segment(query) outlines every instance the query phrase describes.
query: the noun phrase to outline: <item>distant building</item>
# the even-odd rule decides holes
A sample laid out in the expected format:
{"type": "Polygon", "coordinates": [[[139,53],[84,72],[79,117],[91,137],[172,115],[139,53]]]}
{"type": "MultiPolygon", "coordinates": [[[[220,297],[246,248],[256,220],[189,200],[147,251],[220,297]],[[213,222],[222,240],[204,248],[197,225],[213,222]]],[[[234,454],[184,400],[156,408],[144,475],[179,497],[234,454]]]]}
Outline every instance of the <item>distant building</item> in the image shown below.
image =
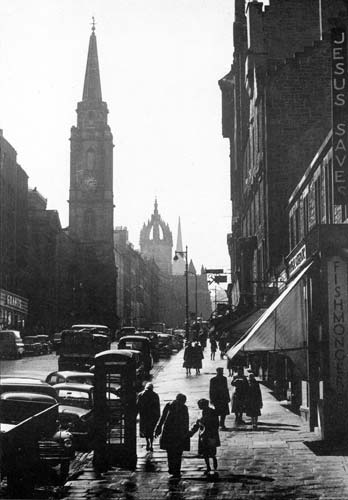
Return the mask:
{"type": "Polygon", "coordinates": [[[177,241],[175,253],[175,259],[173,262],[173,275],[184,275],[185,273],[185,256],[183,250],[182,238],[180,217],[179,216],[178,226],[177,241]]]}
{"type": "Polygon", "coordinates": [[[27,320],[28,303],[26,292],[27,276],[26,272],[27,264],[27,205],[28,177],[26,173],[17,162],[17,153],[8,141],[4,138],[2,130],[0,130],[0,328],[9,327],[23,329],[27,320]]]}
{"type": "Polygon", "coordinates": [[[154,212],[151,216],[151,218],[145,225],[145,222],[140,233],[140,251],[143,256],[149,259],[153,258],[160,269],[165,275],[172,275],[172,246],[173,248],[172,234],[168,225],[162,219],[158,211],[157,198],[155,201],[154,212]]]}
{"type": "Polygon", "coordinates": [[[159,319],[159,293],[160,271],[154,259],[148,259],[140,254],[128,240],[128,232],[126,227],[116,227],[114,233],[115,255],[115,259],[117,270],[117,314],[120,320],[119,327],[124,325],[148,328],[151,324],[159,319]]]}

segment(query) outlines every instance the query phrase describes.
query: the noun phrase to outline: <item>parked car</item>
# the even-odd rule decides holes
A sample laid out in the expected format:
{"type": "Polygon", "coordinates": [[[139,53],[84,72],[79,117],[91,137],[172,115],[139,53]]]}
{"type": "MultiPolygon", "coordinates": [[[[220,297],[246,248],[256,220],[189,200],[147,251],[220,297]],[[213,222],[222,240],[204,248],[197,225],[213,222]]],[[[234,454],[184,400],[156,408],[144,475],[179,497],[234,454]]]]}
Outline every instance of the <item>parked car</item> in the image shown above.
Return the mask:
{"type": "Polygon", "coordinates": [[[40,344],[40,353],[43,354],[50,354],[52,351],[52,345],[51,343],[48,335],[37,335],[36,337],[38,340],[40,344]]]}
{"type": "Polygon", "coordinates": [[[118,343],[118,349],[126,349],[139,351],[142,353],[143,357],[144,364],[145,376],[149,376],[151,370],[153,366],[153,360],[151,352],[151,346],[150,341],[147,337],[139,335],[126,335],[128,336],[121,337],[118,343]]]}
{"type": "Polygon", "coordinates": [[[54,371],[47,376],[45,382],[51,385],[66,383],[80,383],[94,385],[94,374],[89,372],[67,371],[54,371]]]}
{"type": "Polygon", "coordinates": [[[41,353],[41,345],[37,337],[38,336],[26,336],[23,338],[24,350],[24,355],[30,356],[34,356],[42,354],[41,353]]]}
{"type": "Polygon", "coordinates": [[[124,336],[131,335],[133,335],[137,332],[136,327],[132,326],[124,326],[119,330],[117,334],[117,338],[119,339],[124,336]]]}
{"type": "MultiPolygon", "coordinates": [[[[94,418],[93,414],[94,398],[94,386],[87,384],[80,384],[65,383],[52,386],[57,392],[59,407],[59,420],[62,427],[67,429],[72,433],[74,441],[74,445],[78,451],[87,451],[91,449],[93,444],[92,442],[94,433],[94,418]]],[[[117,389],[110,389],[107,393],[108,399],[119,399],[117,389]]]]}
{"type": "Polygon", "coordinates": [[[150,330],[143,330],[145,331],[135,333],[138,335],[141,335],[146,337],[149,339],[150,343],[151,351],[154,362],[155,360],[156,362],[159,358],[159,351],[158,338],[158,334],[161,332],[157,332],[150,330]]]}
{"type": "Polygon", "coordinates": [[[62,334],[64,330],[63,331],[54,333],[53,336],[53,340],[52,345],[53,343],[53,349],[57,352],[59,349],[61,342],[61,340],[62,334]]]}
{"type": "Polygon", "coordinates": [[[17,330],[0,330],[0,357],[6,359],[10,359],[12,358],[17,359],[22,357],[24,353],[24,345],[21,336],[20,332],[17,330]]]}
{"type": "Polygon", "coordinates": [[[58,406],[56,399],[50,395],[37,393],[15,391],[2,393],[0,397],[0,448],[1,456],[0,465],[2,477],[6,476],[9,496],[18,498],[31,497],[34,486],[50,482],[53,478],[57,478],[59,484],[64,484],[68,475],[70,462],[75,456],[72,439],[72,435],[69,431],[60,429],[57,424],[58,406]],[[59,476],[50,472],[47,467],[54,469],[60,468],[59,476]]]}
{"type": "Polygon", "coordinates": [[[171,356],[173,349],[174,351],[173,337],[172,335],[163,333],[159,333],[158,335],[159,353],[160,357],[167,357],[171,356]]]}
{"type": "Polygon", "coordinates": [[[45,394],[54,398],[57,399],[57,394],[54,388],[50,385],[38,379],[33,378],[17,377],[0,377],[0,394],[7,392],[28,392],[32,393],[45,394]]]}
{"type": "Polygon", "coordinates": [[[110,342],[109,337],[103,334],[94,333],[94,330],[85,329],[79,330],[63,330],[61,344],[59,349],[58,370],[88,371],[94,363],[94,355],[110,348],[110,342]]]}

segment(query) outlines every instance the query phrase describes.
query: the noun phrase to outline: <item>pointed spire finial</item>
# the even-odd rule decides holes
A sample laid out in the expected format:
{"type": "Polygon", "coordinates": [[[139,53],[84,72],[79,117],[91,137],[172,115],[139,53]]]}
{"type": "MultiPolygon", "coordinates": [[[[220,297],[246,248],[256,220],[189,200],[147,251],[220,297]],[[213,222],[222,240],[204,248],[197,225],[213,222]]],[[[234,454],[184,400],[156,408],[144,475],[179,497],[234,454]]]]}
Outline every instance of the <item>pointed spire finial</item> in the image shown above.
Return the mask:
{"type": "Polygon", "coordinates": [[[157,216],[158,212],[158,207],[157,196],[155,199],[155,203],[154,208],[155,206],[154,210],[154,214],[156,214],[157,216]]]}
{"type": "Polygon", "coordinates": [[[93,15],[92,18],[92,31],[94,34],[95,30],[95,25],[96,25],[95,21],[95,17],[93,15]]]}

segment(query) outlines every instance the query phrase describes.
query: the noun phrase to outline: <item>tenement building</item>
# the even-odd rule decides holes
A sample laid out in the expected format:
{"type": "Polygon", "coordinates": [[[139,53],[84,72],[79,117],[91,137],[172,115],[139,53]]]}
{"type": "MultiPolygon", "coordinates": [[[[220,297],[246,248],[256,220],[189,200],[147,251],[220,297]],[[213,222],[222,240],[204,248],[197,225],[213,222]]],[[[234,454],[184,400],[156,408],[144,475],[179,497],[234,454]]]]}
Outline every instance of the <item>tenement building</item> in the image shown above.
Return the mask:
{"type": "Polygon", "coordinates": [[[77,125],[72,127],[70,140],[71,148],[69,209],[69,236],[74,240],[76,247],[75,259],[73,269],[73,280],[77,284],[75,301],[78,305],[75,320],[90,323],[106,324],[113,328],[116,322],[116,270],[114,258],[113,227],[113,213],[114,209],[113,190],[113,137],[107,121],[108,111],[107,104],[102,100],[102,96],[95,29],[94,24],[90,37],[82,100],[77,107],[77,125]]]}
{"type": "Polygon", "coordinates": [[[280,397],[289,399],[308,422],[311,430],[317,428],[327,436],[337,436],[348,433],[345,421],[342,417],[348,406],[346,347],[344,339],[345,318],[348,313],[346,282],[347,212],[346,124],[347,110],[346,70],[347,44],[347,7],[345,1],[311,0],[270,0],[269,5],[241,0],[235,2],[234,43],[235,49],[231,71],[219,82],[222,91],[223,113],[223,135],[230,140],[231,172],[232,226],[228,241],[233,277],[232,294],[236,316],[226,319],[225,328],[236,343],[228,353],[230,359],[240,355],[268,382],[273,385],[280,397]]]}
{"type": "Polygon", "coordinates": [[[26,273],[27,265],[27,207],[28,177],[26,173],[17,162],[17,152],[5,138],[1,129],[0,131],[0,329],[7,328],[23,329],[26,325],[28,309],[28,299],[26,293],[27,277],[26,273]]]}

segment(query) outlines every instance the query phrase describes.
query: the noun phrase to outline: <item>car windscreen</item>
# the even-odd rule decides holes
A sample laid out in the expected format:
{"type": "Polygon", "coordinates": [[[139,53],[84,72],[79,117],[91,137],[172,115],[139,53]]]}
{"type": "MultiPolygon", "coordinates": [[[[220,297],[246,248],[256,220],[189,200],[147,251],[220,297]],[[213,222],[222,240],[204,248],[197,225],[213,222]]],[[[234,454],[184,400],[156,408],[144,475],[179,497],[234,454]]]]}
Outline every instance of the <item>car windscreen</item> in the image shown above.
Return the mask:
{"type": "Polygon", "coordinates": [[[87,391],[83,391],[66,389],[58,389],[58,395],[60,403],[64,405],[72,406],[76,406],[82,408],[88,409],[92,408],[92,400],[89,393],[87,391]]]}

